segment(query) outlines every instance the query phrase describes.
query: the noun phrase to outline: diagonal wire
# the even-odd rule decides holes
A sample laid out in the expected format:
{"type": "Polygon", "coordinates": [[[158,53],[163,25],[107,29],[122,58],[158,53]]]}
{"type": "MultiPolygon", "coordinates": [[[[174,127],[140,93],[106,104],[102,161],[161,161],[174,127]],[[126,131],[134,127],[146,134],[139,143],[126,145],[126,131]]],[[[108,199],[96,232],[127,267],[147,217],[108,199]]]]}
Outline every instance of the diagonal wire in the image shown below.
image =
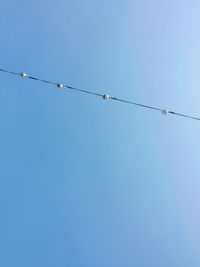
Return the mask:
{"type": "Polygon", "coordinates": [[[33,80],[49,84],[57,86],[59,88],[66,88],[75,91],[100,97],[106,100],[110,99],[111,100],[120,102],[140,107],[147,109],[149,109],[161,112],[162,115],[166,115],[169,114],[177,116],[179,116],[191,119],[200,121],[200,118],[184,114],[172,111],[168,111],[167,109],[164,109],[152,106],[134,102],[119,98],[111,96],[107,94],[103,94],[97,93],[87,90],[85,90],[74,87],[60,83],[53,82],[48,80],[40,79],[41,78],[31,76],[24,72],[15,72],[8,70],[0,68],[0,72],[4,72],[12,75],[16,75],[33,80]]]}
{"type": "Polygon", "coordinates": [[[162,111],[162,109],[151,106],[138,103],[137,103],[130,101],[125,100],[110,96],[109,98],[113,100],[129,104],[145,108],[154,110],[158,111],[162,111]]]}
{"type": "Polygon", "coordinates": [[[169,114],[175,115],[187,118],[196,120],[200,120],[200,118],[188,115],[175,112],[171,111],[168,111],[169,114]]]}
{"type": "Polygon", "coordinates": [[[11,71],[3,69],[0,68],[1,73],[2,72],[4,72],[14,75],[20,75],[20,73],[18,73],[11,71]]]}

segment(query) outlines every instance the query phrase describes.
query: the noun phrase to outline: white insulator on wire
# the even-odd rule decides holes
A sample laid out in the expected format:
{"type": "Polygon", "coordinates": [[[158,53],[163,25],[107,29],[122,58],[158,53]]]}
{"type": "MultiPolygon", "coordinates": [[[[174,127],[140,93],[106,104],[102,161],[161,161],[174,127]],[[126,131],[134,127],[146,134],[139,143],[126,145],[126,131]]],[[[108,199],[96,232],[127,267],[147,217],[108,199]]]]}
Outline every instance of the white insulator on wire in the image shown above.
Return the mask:
{"type": "Polygon", "coordinates": [[[57,87],[59,88],[63,88],[65,86],[61,83],[57,83],[57,87]]]}
{"type": "Polygon", "coordinates": [[[103,96],[102,94],[102,98],[105,100],[109,99],[110,96],[108,94],[104,94],[103,96]]]}
{"type": "Polygon", "coordinates": [[[168,114],[168,110],[167,109],[163,109],[162,111],[161,109],[161,114],[163,115],[167,115],[168,114]]]}
{"type": "Polygon", "coordinates": [[[20,76],[23,77],[28,77],[28,74],[24,72],[21,72],[20,76]]]}

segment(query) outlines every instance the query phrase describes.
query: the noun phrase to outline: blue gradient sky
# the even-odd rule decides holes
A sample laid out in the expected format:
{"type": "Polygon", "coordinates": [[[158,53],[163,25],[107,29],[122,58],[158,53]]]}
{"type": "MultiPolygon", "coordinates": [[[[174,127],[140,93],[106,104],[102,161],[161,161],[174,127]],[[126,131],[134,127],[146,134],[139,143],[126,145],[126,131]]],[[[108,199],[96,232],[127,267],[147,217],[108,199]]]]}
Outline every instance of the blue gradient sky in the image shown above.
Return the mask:
{"type": "MultiPolygon", "coordinates": [[[[51,86],[11,76],[1,73],[0,108],[0,266],[7,267],[81,266],[92,267],[178,267],[200,267],[200,192],[199,155],[200,147],[199,136],[200,126],[198,122],[171,116],[163,117],[159,113],[129,106],[118,103],[106,102],[92,96],[82,95],[75,92],[58,90],[51,86]]],[[[8,1],[0,3],[1,61],[0,67],[18,71],[24,71],[46,79],[65,82],[75,86],[100,92],[107,92],[113,95],[194,115],[200,115],[199,103],[200,33],[200,1],[161,0],[115,1],[78,0],[70,1],[8,1]]]]}

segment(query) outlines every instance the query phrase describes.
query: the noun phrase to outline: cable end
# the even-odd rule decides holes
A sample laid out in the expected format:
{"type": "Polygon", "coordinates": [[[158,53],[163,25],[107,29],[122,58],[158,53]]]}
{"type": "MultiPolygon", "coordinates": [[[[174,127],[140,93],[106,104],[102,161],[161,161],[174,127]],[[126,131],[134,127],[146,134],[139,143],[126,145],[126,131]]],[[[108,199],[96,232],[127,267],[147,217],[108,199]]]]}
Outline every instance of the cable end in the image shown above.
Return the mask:
{"type": "Polygon", "coordinates": [[[57,88],[63,88],[65,86],[61,83],[57,83],[57,88]]]}
{"type": "Polygon", "coordinates": [[[21,72],[20,75],[22,77],[28,77],[29,75],[25,72],[21,72]]]}
{"type": "Polygon", "coordinates": [[[161,112],[162,115],[167,115],[169,113],[167,109],[162,109],[161,112]]]}
{"type": "Polygon", "coordinates": [[[105,95],[102,95],[102,98],[105,100],[107,100],[111,97],[107,94],[103,94],[105,95]]]}

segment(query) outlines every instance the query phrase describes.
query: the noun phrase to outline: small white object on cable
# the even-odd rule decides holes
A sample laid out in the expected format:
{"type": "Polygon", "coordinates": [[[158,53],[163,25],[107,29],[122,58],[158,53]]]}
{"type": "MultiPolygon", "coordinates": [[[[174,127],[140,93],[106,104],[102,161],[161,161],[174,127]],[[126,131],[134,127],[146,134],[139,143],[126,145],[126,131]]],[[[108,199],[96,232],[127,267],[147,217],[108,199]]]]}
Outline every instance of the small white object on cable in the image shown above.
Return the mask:
{"type": "Polygon", "coordinates": [[[22,77],[28,77],[29,75],[25,72],[21,72],[20,75],[22,77]]]}
{"type": "Polygon", "coordinates": [[[65,86],[61,83],[57,83],[57,87],[59,88],[63,88],[65,86]]]}
{"type": "Polygon", "coordinates": [[[162,115],[167,115],[168,114],[168,110],[166,109],[162,109],[161,112],[162,115]]]}
{"type": "Polygon", "coordinates": [[[111,97],[107,94],[103,94],[105,95],[102,95],[102,98],[105,100],[109,99],[111,97]]]}

